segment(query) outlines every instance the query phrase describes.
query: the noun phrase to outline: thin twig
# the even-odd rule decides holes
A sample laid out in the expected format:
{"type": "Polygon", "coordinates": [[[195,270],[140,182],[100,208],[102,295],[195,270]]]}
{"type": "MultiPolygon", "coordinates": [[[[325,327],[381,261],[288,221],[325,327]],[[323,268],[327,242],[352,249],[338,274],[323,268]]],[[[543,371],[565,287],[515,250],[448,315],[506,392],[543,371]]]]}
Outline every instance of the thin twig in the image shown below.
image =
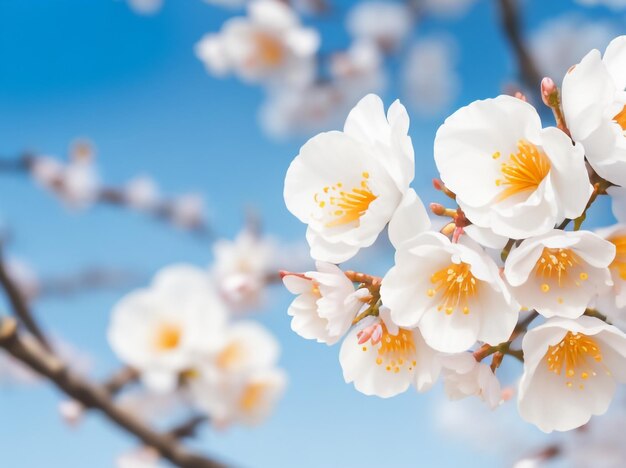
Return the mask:
{"type": "Polygon", "coordinates": [[[518,64],[520,74],[523,80],[528,87],[533,90],[539,86],[542,77],[538,68],[524,42],[521,30],[521,24],[517,0],[498,0],[499,6],[500,20],[506,36],[515,54],[518,64]]]}
{"type": "Polygon", "coordinates": [[[18,287],[10,276],[6,268],[1,245],[0,246],[0,282],[11,305],[13,311],[20,321],[26,328],[42,345],[48,352],[53,351],[51,347],[29,308],[26,301],[18,287]]]}
{"type": "Polygon", "coordinates": [[[158,451],[160,455],[178,466],[186,468],[220,468],[224,466],[215,461],[188,451],[172,434],[163,434],[155,431],[135,416],[112,402],[108,391],[103,387],[92,383],[88,380],[72,371],[57,357],[49,353],[36,341],[23,340],[18,333],[16,320],[6,316],[0,323],[0,346],[6,350],[15,358],[46,378],[53,384],[71,398],[81,403],[84,407],[100,411],[110,420],[140,440],[146,445],[152,447],[158,451]]]}

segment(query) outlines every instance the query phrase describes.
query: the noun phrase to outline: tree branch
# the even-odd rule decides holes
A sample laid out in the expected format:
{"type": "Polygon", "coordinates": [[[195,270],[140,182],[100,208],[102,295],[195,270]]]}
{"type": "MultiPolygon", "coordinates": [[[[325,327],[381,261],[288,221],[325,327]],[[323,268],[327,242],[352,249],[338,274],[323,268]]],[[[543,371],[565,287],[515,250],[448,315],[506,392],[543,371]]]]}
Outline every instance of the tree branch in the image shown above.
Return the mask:
{"type": "Polygon", "coordinates": [[[524,42],[521,30],[521,24],[517,0],[497,0],[499,4],[500,21],[505,34],[516,56],[521,77],[527,86],[534,90],[539,86],[542,77],[538,68],[524,42]]]}
{"type": "Polygon", "coordinates": [[[17,324],[15,320],[6,316],[0,323],[0,346],[6,350],[15,358],[46,378],[58,388],[70,397],[82,403],[85,407],[100,411],[110,420],[137,438],[143,443],[157,450],[162,457],[183,468],[220,468],[224,466],[215,461],[190,452],[171,434],[162,434],[155,431],[132,414],[122,409],[111,401],[109,393],[105,388],[94,384],[70,370],[59,358],[47,352],[38,342],[25,340],[20,337],[17,331],[17,324]]]}
{"type": "Polygon", "coordinates": [[[8,273],[5,265],[1,244],[0,246],[0,282],[10,303],[15,314],[32,335],[37,339],[48,352],[52,350],[45,336],[41,330],[29,308],[26,301],[21,292],[8,273]]]}
{"type": "MultiPolygon", "coordinates": [[[[4,172],[30,175],[37,160],[37,156],[30,153],[24,153],[15,158],[0,157],[0,173],[4,172]]],[[[124,208],[129,206],[126,195],[123,189],[111,186],[104,186],[100,188],[94,201],[103,205],[115,206],[124,208]]],[[[156,219],[172,224],[176,224],[175,213],[175,204],[173,200],[164,199],[159,201],[156,205],[143,211],[149,214],[156,219]]],[[[203,240],[213,240],[214,234],[206,223],[199,219],[198,221],[183,227],[183,229],[190,231],[203,240]]],[[[59,180],[54,183],[55,187],[51,189],[58,195],[62,193],[63,185],[63,181],[59,180]]]]}

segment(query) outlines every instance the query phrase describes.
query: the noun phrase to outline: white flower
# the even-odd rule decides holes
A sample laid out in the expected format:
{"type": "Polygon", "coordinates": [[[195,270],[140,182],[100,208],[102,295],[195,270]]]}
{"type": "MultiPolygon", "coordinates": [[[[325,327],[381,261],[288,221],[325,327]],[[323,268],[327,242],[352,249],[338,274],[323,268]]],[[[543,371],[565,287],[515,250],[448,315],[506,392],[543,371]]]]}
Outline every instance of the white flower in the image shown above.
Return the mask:
{"type": "Polygon", "coordinates": [[[283,395],[287,380],[285,373],[280,369],[269,368],[255,370],[249,374],[218,374],[200,371],[199,375],[190,380],[190,387],[195,404],[208,413],[211,419],[218,425],[224,425],[234,423],[242,423],[248,425],[256,425],[260,423],[270,415],[278,401],[283,395]]]}
{"type": "Polygon", "coordinates": [[[608,45],[603,58],[598,50],[592,50],[564,77],[562,89],[562,99],[564,116],[573,139],[584,145],[586,157],[593,168],[600,176],[613,183],[622,186],[626,184],[626,36],[619,36],[608,45]]]}
{"type": "Polygon", "coordinates": [[[292,274],[283,275],[283,281],[287,289],[298,296],[291,304],[287,313],[292,317],[291,328],[302,337],[308,339],[314,339],[321,343],[334,344],[347,332],[357,314],[364,305],[361,299],[370,294],[365,288],[356,291],[353,284],[338,267],[332,264],[321,262],[316,262],[317,272],[308,272],[302,275],[292,274]]]}
{"type": "Polygon", "coordinates": [[[463,236],[460,243],[451,243],[447,237],[439,233],[430,232],[422,234],[396,252],[395,263],[383,279],[381,289],[382,302],[390,308],[393,320],[400,326],[410,328],[418,326],[426,342],[440,352],[455,353],[467,350],[478,341],[495,345],[508,339],[516,324],[519,307],[511,297],[494,261],[472,241],[463,236]]]}
{"type": "Polygon", "coordinates": [[[159,203],[159,191],[156,182],[151,178],[147,176],[139,176],[129,181],[124,188],[124,196],[127,203],[132,207],[138,210],[151,210],[159,203]]]}
{"type": "Polygon", "coordinates": [[[204,353],[215,352],[222,339],[226,315],[219,297],[212,290],[208,275],[200,269],[185,265],[178,265],[165,268],[158,273],[150,287],[132,292],[119,301],[114,308],[108,332],[108,338],[111,346],[120,359],[140,371],[143,380],[151,389],[167,392],[175,386],[179,373],[194,366],[196,358],[204,353]]]}
{"type": "Polygon", "coordinates": [[[617,11],[618,10],[626,8],[626,0],[575,0],[582,5],[588,6],[592,6],[603,5],[617,11]]]}
{"type": "Polygon", "coordinates": [[[347,18],[347,29],[355,38],[373,40],[385,49],[394,49],[400,45],[410,32],[413,22],[412,12],[408,6],[399,2],[379,1],[367,1],[356,4],[349,12],[347,18]]]}
{"type": "Polygon", "coordinates": [[[269,368],[275,365],[280,353],[280,348],[275,338],[262,326],[255,322],[249,321],[240,321],[229,326],[220,338],[221,346],[216,350],[213,359],[205,361],[207,365],[213,366],[217,372],[225,374],[246,374],[255,370],[269,368]]]}
{"type": "Polygon", "coordinates": [[[609,267],[610,272],[613,285],[612,290],[599,295],[596,300],[595,304],[599,311],[606,316],[615,325],[622,329],[626,328],[626,225],[622,224],[618,224],[611,227],[601,229],[596,231],[597,234],[611,243],[615,246],[615,256],[609,267]]]}
{"type": "Polygon", "coordinates": [[[438,114],[447,108],[457,96],[460,86],[460,79],[455,67],[457,61],[456,44],[452,37],[423,39],[412,45],[404,66],[403,77],[403,86],[411,106],[424,115],[438,114]]]}
{"type": "Polygon", "coordinates": [[[353,382],[356,390],[367,395],[374,395],[384,398],[392,397],[404,392],[412,385],[420,392],[428,391],[436,381],[440,372],[440,365],[436,352],[425,343],[418,329],[411,330],[400,328],[392,322],[387,309],[381,307],[381,316],[367,328],[368,332],[364,334],[362,328],[356,327],[347,335],[341,347],[339,358],[343,371],[344,380],[348,383],[353,382]]]}
{"type": "Polygon", "coordinates": [[[554,318],[527,333],[523,339],[524,371],[519,388],[518,407],[521,417],[545,432],[570,430],[579,427],[588,422],[592,415],[602,414],[607,410],[616,389],[616,382],[626,383],[626,336],[616,328],[592,317],[583,316],[575,320],[554,318]]]}
{"type": "Polygon", "coordinates": [[[220,340],[221,345],[210,360],[204,360],[189,373],[188,382],[194,402],[208,413],[211,418],[219,424],[239,422],[250,425],[257,424],[267,417],[284,391],[286,377],[283,371],[274,367],[278,359],[280,350],[277,341],[265,328],[254,322],[241,321],[234,324],[227,328],[220,340]]]}
{"type": "Polygon", "coordinates": [[[161,9],[163,4],[163,0],[128,0],[129,5],[136,13],[140,14],[149,15],[154,14],[161,9]]]}
{"type": "Polygon", "coordinates": [[[319,35],[312,29],[302,27],[295,13],[285,4],[276,0],[257,0],[248,4],[248,16],[234,18],[225,22],[219,34],[207,34],[196,46],[196,55],[203,61],[210,72],[220,76],[233,71],[246,81],[265,81],[295,85],[306,85],[313,79],[315,72],[315,55],[319,46],[319,35]]]}
{"type": "Polygon", "coordinates": [[[317,81],[304,88],[284,87],[270,90],[269,96],[260,111],[261,122],[267,132],[276,137],[284,137],[295,134],[309,136],[320,131],[330,129],[339,125],[353,106],[366,94],[382,92],[387,80],[385,71],[382,66],[382,57],[379,49],[371,41],[357,40],[344,52],[335,53],[332,57],[329,70],[332,79],[321,82],[317,81]]]}
{"type": "Polygon", "coordinates": [[[546,76],[556,79],[563,76],[573,64],[578,62],[591,50],[595,48],[604,48],[614,36],[617,29],[613,23],[596,19],[592,20],[582,15],[568,14],[559,17],[550,19],[542,23],[537,30],[533,31],[529,39],[529,48],[539,70],[546,76]]]}
{"type": "Polygon", "coordinates": [[[511,252],[506,260],[504,272],[508,283],[512,286],[514,294],[523,306],[532,309],[547,317],[559,316],[573,319],[583,314],[596,294],[604,292],[612,285],[611,276],[607,268],[615,256],[615,246],[589,231],[576,231],[570,232],[554,230],[541,236],[527,239],[511,252]]]}
{"type": "Polygon", "coordinates": [[[200,225],[203,221],[204,201],[201,195],[197,194],[188,194],[177,197],[172,203],[171,210],[172,221],[177,225],[183,228],[192,228],[200,225]]]}
{"type": "Polygon", "coordinates": [[[499,381],[488,364],[476,361],[472,353],[461,353],[448,356],[442,358],[442,369],[444,381],[444,385],[446,393],[451,400],[456,400],[471,396],[477,396],[486,403],[492,409],[496,408],[502,402],[501,393],[501,387],[499,381]]]}
{"type": "Polygon", "coordinates": [[[117,457],[115,467],[118,468],[159,468],[163,466],[160,462],[160,457],[158,452],[156,449],[149,447],[143,447],[124,453],[117,457]]]}
{"type": "Polygon", "coordinates": [[[475,2],[476,4],[476,0],[421,0],[419,6],[425,10],[427,14],[430,14],[443,17],[459,17],[466,13],[475,2]]]}
{"type": "Polygon", "coordinates": [[[453,113],[438,130],[434,146],[435,160],[443,181],[457,196],[457,201],[470,221],[480,227],[489,228],[499,235],[516,239],[542,234],[552,229],[557,222],[565,218],[575,218],[582,213],[593,190],[588,180],[582,145],[572,145],[568,136],[556,128],[542,129],[539,115],[530,104],[511,96],[500,96],[494,99],[477,101],[453,113]]]}
{"type": "Polygon", "coordinates": [[[285,180],[284,197],[288,209],[303,222],[308,224],[307,239],[311,248],[311,256],[317,260],[338,263],[348,260],[362,248],[372,245],[380,233],[389,222],[405,197],[410,197],[420,212],[420,220],[425,230],[430,223],[422,202],[409,187],[414,171],[414,156],[411,140],[408,134],[409,119],[404,107],[397,101],[390,107],[386,117],[381,99],[374,95],[368,95],[360,101],[347,118],[343,132],[336,131],[319,134],[308,141],[289,167],[285,180]]]}
{"type": "Polygon", "coordinates": [[[212,272],[220,293],[230,307],[236,311],[248,309],[259,306],[262,301],[265,288],[277,250],[273,242],[248,230],[242,230],[233,242],[222,238],[216,242],[213,249],[215,260],[212,272]]]}
{"type": "Polygon", "coordinates": [[[5,260],[5,264],[4,266],[8,275],[15,284],[25,299],[32,300],[40,294],[41,290],[41,282],[32,266],[25,262],[15,257],[10,257],[5,260]]]}

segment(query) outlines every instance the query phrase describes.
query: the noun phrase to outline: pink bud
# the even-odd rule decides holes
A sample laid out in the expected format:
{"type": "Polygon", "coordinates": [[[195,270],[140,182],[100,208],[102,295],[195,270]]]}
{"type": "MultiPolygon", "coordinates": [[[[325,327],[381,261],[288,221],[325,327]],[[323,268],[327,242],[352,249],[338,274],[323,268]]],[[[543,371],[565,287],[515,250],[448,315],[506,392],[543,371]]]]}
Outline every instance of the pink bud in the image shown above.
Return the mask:
{"type": "Polygon", "coordinates": [[[433,178],[433,186],[436,190],[440,191],[443,190],[444,185],[442,184],[444,183],[440,180],[435,178],[434,180],[433,178]]]}
{"type": "Polygon", "coordinates": [[[382,328],[378,322],[365,328],[357,333],[358,344],[363,344],[370,340],[372,345],[379,343],[382,337],[382,328]]]}
{"type": "Polygon", "coordinates": [[[558,88],[552,79],[548,77],[543,77],[541,84],[541,92],[543,103],[550,107],[551,107],[550,98],[554,93],[558,92],[558,88]]]}
{"type": "Polygon", "coordinates": [[[442,205],[438,203],[431,203],[430,205],[430,209],[433,213],[434,214],[440,216],[444,216],[446,212],[446,208],[442,205]]]}

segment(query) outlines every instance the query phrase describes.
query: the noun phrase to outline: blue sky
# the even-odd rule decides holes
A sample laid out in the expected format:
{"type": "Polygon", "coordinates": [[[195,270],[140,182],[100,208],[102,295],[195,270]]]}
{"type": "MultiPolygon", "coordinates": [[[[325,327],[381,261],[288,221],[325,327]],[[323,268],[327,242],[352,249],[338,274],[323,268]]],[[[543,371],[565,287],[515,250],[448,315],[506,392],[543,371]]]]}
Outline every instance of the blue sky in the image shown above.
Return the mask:
{"type": "MultiPolygon", "coordinates": [[[[305,139],[276,142],[266,136],[258,126],[257,111],[263,99],[262,89],[243,85],[234,78],[218,80],[209,76],[193,54],[193,45],[205,32],[217,30],[224,19],[234,14],[195,0],[165,0],[164,10],[150,18],[134,14],[123,1],[105,0],[0,0],[0,155],[13,155],[26,148],[62,156],[73,138],[86,135],[97,145],[99,166],[106,181],[115,185],[143,172],[154,177],[168,194],[196,190],[206,195],[212,220],[220,236],[233,236],[240,228],[245,208],[253,205],[262,215],[267,231],[289,242],[303,240],[305,228],[287,212],[282,201],[282,182],[287,166],[305,139]]],[[[199,448],[238,465],[251,466],[500,466],[501,460],[481,453],[432,428],[432,418],[441,388],[426,396],[409,393],[389,401],[365,397],[343,383],[336,349],[308,342],[291,333],[286,310],[290,297],[276,289],[271,306],[260,318],[277,336],[283,346],[282,364],[291,376],[288,393],[269,423],[257,429],[235,428],[225,433],[209,431],[195,443],[199,448]]],[[[183,261],[205,266],[211,261],[210,245],[133,213],[102,206],[81,214],[71,213],[24,178],[0,175],[0,217],[16,234],[9,252],[26,260],[44,275],[71,272],[90,264],[132,269],[150,274],[166,264],[183,261]]],[[[90,416],[78,430],[64,426],[57,413],[58,393],[46,387],[0,389],[0,451],[7,466],[110,467],[117,453],[132,447],[134,442],[97,415],[90,416]]],[[[516,69],[498,27],[494,1],[479,0],[466,17],[451,21],[434,21],[419,28],[416,37],[439,31],[451,32],[460,42],[460,73],[464,84],[456,106],[498,94],[516,69]]],[[[47,299],[36,303],[36,312],[47,328],[94,355],[100,376],[118,366],[104,337],[110,309],[124,291],[85,294],[66,300],[47,299]]],[[[415,187],[428,200],[433,175],[432,139],[444,117],[413,120],[411,129],[418,164],[415,187]]],[[[624,30],[624,18],[602,8],[582,9],[569,0],[550,1],[526,0],[526,20],[531,30],[550,18],[575,10],[591,21],[609,18],[624,30]]],[[[341,1],[331,18],[311,22],[323,31],[323,49],[331,50],[348,45],[341,19],[353,1],[341,1]]],[[[608,203],[600,204],[591,218],[595,225],[610,222],[608,203]]],[[[394,80],[384,97],[388,104],[398,95],[394,80]]]]}

